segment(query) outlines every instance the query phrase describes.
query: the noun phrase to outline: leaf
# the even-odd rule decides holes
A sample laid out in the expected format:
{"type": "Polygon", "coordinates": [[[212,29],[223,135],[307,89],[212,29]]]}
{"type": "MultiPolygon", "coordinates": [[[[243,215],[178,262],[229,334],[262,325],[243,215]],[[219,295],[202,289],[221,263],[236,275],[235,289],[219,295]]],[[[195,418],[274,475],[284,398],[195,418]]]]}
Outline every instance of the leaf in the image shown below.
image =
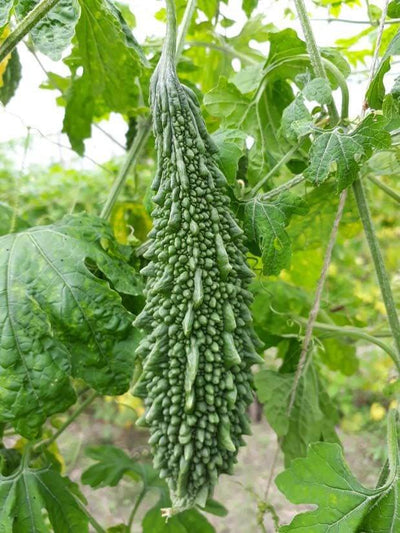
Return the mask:
{"type": "MultiPolygon", "coordinates": [[[[80,10],[78,0],[59,0],[57,4],[31,29],[30,33],[33,41],[38,50],[55,61],[61,59],[62,53],[70,44],[75,31],[75,27],[80,15],[80,10]]],[[[40,3],[40,0],[20,0],[16,3],[15,12],[18,20],[22,20],[36,5],[40,3]]]]}
{"type": "Polygon", "coordinates": [[[239,165],[239,161],[243,156],[245,152],[246,144],[245,145],[246,137],[245,133],[239,130],[228,130],[220,129],[213,133],[212,138],[217,146],[219,151],[220,167],[226,177],[230,183],[234,183],[236,179],[239,165]]]}
{"type": "MultiPolygon", "coordinates": [[[[269,423],[280,439],[282,451],[284,452],[286,466],[294,458],[305,455],[309,444],[318,440],[330,438],[335,435],[334,427],[337,422],[337,414],[335,408],[329,403],[330,410],[325,403],[327,395],[316,370],[312,362],[308,362],[298,382],[293,405],[290,416],[288,416],[290,400],[294,384],[296,355],[287,370],[294,366],[293,371],[288,372],[268,370],[262,370],[255,375],[255,382],[258,399],[264,406],[264,413],[269,423]]],[[[290,356],[290,352],[286,355],[286,359],[290,356]]]]}
{"type": "Polygon", "coordinates": [[[71,55],[65,61],[71,70],[71,85],[65,94],[66,106],[63,131],[68,134],[72,147],[81,155],[84,151],[84,140],[91,136],[91,125],[94,118],[102,116],[111,111],[130,114],[138,104],[138,88],[135,80],[140,73],[145,60],[143,53],[115,5],[107,0],[86,0],[81,2],[82,13],[76,28],[76,36],[73,41],[74,45],[71,55]]]}
{"type": "Polygon", "coordinates": [[[394,37],[387,48],[382,58],[374,76],[366,92],[366,97],[369,107],[373,109],[382,109],[383,100],[385,95],[385,89],[383,81],[384,75],[391,69],[390,62],[392,56],[400,54],[400,30],[394,37]]]}
{"type": "Polygon", "coordinates": [[[149,464],[141,462],[129,457],[123,450],[112,445],[88,446],[85,451],[86,455],[97,462],[84,471],[81,479],[83,483],[97,489],[106,486],[115,486],[119,483],[123,476],[127,474],[137,481],[141,481],[146,492],[153,489],[157,490],[163,499],[168,498],[168,490],[165,481],[160,479],[157,471],[149,464]]]}
{"type": "Polygon", "coordinates": [[[85,448],[85,455],[96,461],[96,464],[92,465],[86,470],[82,474],[81,480],[84,485],[89,485],[93,488],[98,488],[108,486],[115,487],[125,474],[130,471],[134,471],[136,467],[136,461],[130,457],[121,449],[111,445],[103,445],[101,446],[93,446],[85,448]]]}
{"type": "Polygon", "coordinates": [[[291,246],[290,239],[285,229],[294,213],[305,214],[305,207],[302,200],[288,193],[284,193],[276,200],[272,202],[263,201],[258,198],[255,198],[246,202],[244,216],[244,227],[247,237],[258,244],[261,250],[261,255],[263,263],[263,272],[267,275],[278,275],[283,268],[288,268],[290,264],[291,250],[291,246]]]}
{"type": "Polygon", "coordinates": [[[5,533],[11,532],[20,533],[26,532],[47,533],[54,531],[58,533],[83,533],[88,532],[88,518],[78,503],[78,498],[84,498],[79,494],[77,486],[54,470],[47,468],[36,470],[24,467],[10,477],[0,476],[0,530],[5,533]],[[47,513],[48,520],[45,520],[44,509],[47,513]]]}
{"type": "Polygon", "coordinates": [[[7,64],[6,68],[2,76],[0,84],[0,101],[5,107],[15,94],[20,82],[21,78],[21,65],[18,53],[16,49],[14,49],[7,64]]]}
{"type": "Polygon", "coordinates": [[[142,533],[215,533],[215,529],[201,513],[195,509],[188,510],[173,516],[166,521],[161,515],[160,507],[156,506],[149,510],[146,514],[142,522],[142,533]]]}
{"type": "Polygon", "coordinates": [[[372,154],[374,149],[380,150],[390,146],[390,134],[384,130],[385,118],[371,114],[366,117],[352,133],[347,134],[337,128],[329,132],[323,133],[317,137],[310,150],[310,163],[304,174],[310,180],[318,185],[324,182],[331,174],[335,173],[338,193],[353,183],[357,176],[361,166],[372,154]]]}
{"type": "Polygon", "coordinates": [[[198,3],[198,7],[207,17],[210,21],[213,18],[216,13],[218,7],[219,1],[217,0],[199,0],[198,3]]]}
{"type": "Polygon", "coordinates": [[[239,119],[243,122],[243,117],[246,117],[247,112],[251,102],[250,98],[242,94],[233,83],[228,82],[225,78],[221,77],[219,81],[218,86],[213,89],[204,95],[203,103],[210,114],[222,118],[229,119],[229,123],[234,123],[239,119]]]}
{"type": "Polygon", "coordinates": [[[250,17],[253,11],[257,6],[258,2],[258,0],[242,0],[242,8],[248,18],[250,17]]]}
{"type": "MultiPolygon", "coordinates": [[[[344,459],[341,447],[337,444],[323,442],[311,444],[306,458],[295,459],[287,470],[277,476],[276,485],[292,503],[309,503],[317,505],[318,509],[297,515],[290,524],[281,527],[282,533],[291,532],[324,533],[328,531],[336,532],[363,531],[370,533],[382,533],[399,531],[400,523],[400,514],[398,505],[400,488],[398,438],[395,429],[389,431],[389,475],[384,484],[376,489],[369,489],[360,484],[351,472],[344,459]]],[[[391,424],[390,419],[395,417],[393,410],[389,414],[389,429],[391,424]]]]}
{"type": "Polygon", "coordinates": [[[332,93],[329,82],[325,79],[321,78],[314,78],[307,83],[303,89],[303,93],[305,97],[308,101],[315,101],[323,105],[331,103],[332,99],[332,93]]]}
{"type": "Polygon", "coordinates": [[[313,124],[311,115],[304,103],[304,98],[302,94],[299,94],[285,109],[282,114],[281,129],[282,134],[291,141],[296,142],[301,137],[312,131],[312,126],[313,124]]]}
{"type": "Polygon", "coordinates": [[[14,0],[2,0],[0,7],[0,28],[4,26],[8,23],[10,15],[10,13],[14,3],[14,0]]]}
{"type": "Polygon", "coordinates": [[[208,499],[204,508],[203,507],[203,511],[212,514],[216,516],[224,517],[228,515],[228,510],[222,504],[217,501],[213,499],[208,499]]]}
{"type": "Polygon", "coordinates": [[[116,290],[135,295],[140,294],[141,286],[137,275],[127,263],[123,248],[116,243],[108,226],[103,220],[85,215],[67,217],[51,226],[41,226],[0,238],[0,273],[0,305],[3,310],[0,316],[2,336],[0,342],[0,421],[12,423],[20,434],[29,437],[37,435],[41,425],[49,414],[63,411],[76,400],[69,377],[79,378],[102,394],[122,394],[128,389],[132,373],[134,352],[138,335],[132,326],[132,316],[123,306],[116,290]]]}
{"type": "Polygon", "coordinates": [[[263,62],[258,64],[248,66],[240,70],[231,76],[230,80],[239,90],[242,94],[246,94],[257,89],[264,75],[264,66],[263,62]]]}

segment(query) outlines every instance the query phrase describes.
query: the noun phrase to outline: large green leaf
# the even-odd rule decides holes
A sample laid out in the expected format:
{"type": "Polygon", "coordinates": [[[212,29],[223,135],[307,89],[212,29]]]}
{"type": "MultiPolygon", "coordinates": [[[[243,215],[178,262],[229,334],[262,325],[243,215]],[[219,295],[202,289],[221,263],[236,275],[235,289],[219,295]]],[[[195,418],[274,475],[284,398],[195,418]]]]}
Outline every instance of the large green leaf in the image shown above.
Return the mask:
{"type": "MultiPolygon", "coordinates": [[[[282,450],[285,456],[285,464],[288,465],[292,459],[306,455],[308,444],[321,440],[337,440],[334,429],[338,419],[336,410],[331,403],[323,386],[315,366],[310,360],[302,373],[295,390],[293,406],[289,415],[289,407],[295,380],[295,370],[288,372],[284,372],[285,366],[279,371],[263,370],[256,374],[255,381],[258,398],[264,406],[264,412],[269,423],[279,437],[282,450]]],[[[283,365],[289,365],[289,369],[294,366],[297,357],[290,353],[286,356],[295,360],[287,360],[283,365]]],[[[289,350],[297,350],[300,348],[290,343],[289,350]]]]}
{"type": "Polygon", "coordinates": [[[140,48],[116,6],[107,0],[81,0],[81,16],[77,25],[72,53],[66,61],[71,70],[71,85],[65,94],[66,102],[66,109],[64,121],[64,131],[68,134],[72,147],[81,155],[84,150],[84,140],[91,136],[91,125],[94,118],[102,116],[111,111],[128,114],[138,106],[138,86],[135,80],[142,69],[145,59],[140,48]]]}
{"type": "Polygon", "coordinates": [[[255,198],[246,202],[245,207],[245,215],[244,226],[247,237],[258,244],[261,250],[263,265],[263,272],[268,275],[278,275],[283,268],[288,268],[290,264],[291,250],[291,246],[290,239],[285,229],[294,213],[303,214],[307,211],[301,199],[294,196],[288,193],[285,193],[279,196],[277,200],[271,202],[263,201],[259,198],[255,198]]]}
{"type": "MultiPolygon", "coordinates": [[[[39,51],[48,56],[55,61],[60,59],[63,51],[68,47],[74,34],[76,24],[79,18],[80,10],[78,0],[59,0],[55,7],[50,10],[47,15],[37,22],[31,31],[32,40],[39,51]]],[[[15,9],[18,20],[24,18],[36,5],[40,3],[40,0],[19,0],[16,4],[15,9]]]]}
{"type": "MultiPolygon", "coordinates": [[[[400,479],[398,439],[395,429],[389,424],[389,474],[383,485],[376,489],[366,488],[356,479],[345,462],[341,447],[336,444],[323,442],[311,444],[306,458],[295,459],[287,470],[278,475],[275,483],[292,503],[310,503],[319,506],[316,510],[297,515],[289,525],[281,527],[280,532],[323,533],[329,532],[336,533],[359,532],[378,533],[394,533],[400,530],[400,512],[398,503],[400,495],[400,479]]],[[[389,419],[394,417],[394,412],[390,412],[389,419]]]]}
{"type": "Polygon", "coordinates": [[[132,372],[136,333],[132,326],[132,316],[122,305],[120,296],[112,287],[122,292],[134,295],[140,293],[140,281],[114,240],[109,226],[99,218],[83,215],[65,217],[61,222],[48,226],[38,227],[0,238],[0,306],[3,311],[0,316],[1,335],[0,346],[0,421],[12,423],[20,433],[26,436],[36,435],[47,415],[64,410],[76,400],[69,376],[78,377],[103,394],[122,394],[128,389],[132,372]]]}
{"type": "Polygon", "coordinates": [[[57,471],[47,468],[37,470],[22,466],[17,472],[8,477],[0,476],[0,532],[5,533],[49,533],[53,531],[60,533],[83,533],[88,532],[88,519],[85,513],[81,508],[78,500],[83,498],[78,491],[77,487],[67,478],[62,477],[57,471]],[[47,519],[43,511],[47,511],[47,519]]]}
{"type": "Polygon", "coordinates": [[[15,94],[20,82],[21,78],[21,65],[18,53],[16,49],[14,49],[11,56],[1,80],[0,87],[0,101],[5,107],[11,99],[15,94]]]}
{"type": "Polygon", "coordinates": [[[391,142],[390,135],[384,128],[385,118],[369,114],[353,132],[349,134],[345,133],[339,128],[323,133],[317,137],[310,151],[310,163],[305,173],[306,177],[318,185],[324,182],[331,174],[335,174],[337,182],[337,189],[340,191],[351,185],[357,177],[361,164],[371,157],[374,149],[383,149],[389,147],[391,142]]]}

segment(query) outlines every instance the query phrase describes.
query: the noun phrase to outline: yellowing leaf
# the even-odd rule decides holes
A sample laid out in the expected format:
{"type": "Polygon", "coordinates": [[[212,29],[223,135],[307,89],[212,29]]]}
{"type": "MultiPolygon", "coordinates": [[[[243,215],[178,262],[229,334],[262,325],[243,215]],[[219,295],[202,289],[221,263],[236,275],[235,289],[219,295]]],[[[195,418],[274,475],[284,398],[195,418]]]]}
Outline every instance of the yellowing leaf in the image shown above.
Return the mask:
{"type": "MultiPolygon", "coordinates": [[[[3,87],[4,83],[4,81],[3,77],[10,59],[11,57],[11,53],[10,52],[1,63],[0,61],[0,87],[3,87]]],[[[0,38],[0,43],[1,43],[6,39],[10,32],[9,27],[8,27],[4,29],[2,34],[0,38]]]]}
{"type": "Polygon", "coordinates": [[[375,421],[379,421],[383,419],[386,415],[386,411],[384,407],[379,403],[375,402],[371,405],[370,410],[370,415],[371,419],[375,421]]]}

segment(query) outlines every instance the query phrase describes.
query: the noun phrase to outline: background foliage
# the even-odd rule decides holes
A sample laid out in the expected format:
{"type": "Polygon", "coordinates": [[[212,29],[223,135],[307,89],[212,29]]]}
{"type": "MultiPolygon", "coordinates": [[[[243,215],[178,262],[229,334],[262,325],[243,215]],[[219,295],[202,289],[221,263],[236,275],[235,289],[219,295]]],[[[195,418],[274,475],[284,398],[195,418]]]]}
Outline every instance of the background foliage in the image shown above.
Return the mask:
{"type": "MultiPolygon", "coordinates": [[[[257,332],[264,345],[265,365],[255,370],[256,394],[283,455],[286,470],[277,476],[276,486],[293,504],[318,504],[318,510],[298,515],[280,531],[326,531],[321,524],[343,523],[344,531],[387,531],[400,525],[396,502],[400,479],[395,417],[399,388],[395,348],[354,195],[349,191],[304,371],[297,382],[296,375],[307,323],[341,192],[361,175],[396,302],[400,297],[398,216],[400,196],[398,185],[400,108],[396,58],[400,53],[399,35],[400,3],[391,0],[379,50],[379,64],[366,92],[367,117],[361,117],[363,95],[353,87],[352,76],[367,77],[376,44],[383,5],[351,1],[307,1],[307,8],[333,20],[350,13],[361,22],[352,35],[320,49],[328,79],[315,75],[302,34],[289,27],[295,15],[295,2],[288,2],[284,20],[270,21],[263,2],[243,0],[240,6],[243,23],[230,19],[226,1],[198,0],[178,66],[179,78],[197,93],[210,132],[220,150],[220,166],[227,177],[232,204],[248,239],[249,263],[255,273],[253,315],[257,332]],[[341,445],[358,436],[368,440],[373,473],[386,465],[375,489],[360,482],[346,464],[341,445]],[[341,493],[349,485],[352,491],[331,511],[326,485],[341,493]],[[356,99],[356,115],[348,116],[347,80],[356,99]],[[331,111],[335,101],[339,110],[338,123],[331,111]],[[387,418],[391,421],[386,448],[387,418]]],[[[82,485],[97,489],[135,484],[134,499],[121,525],[114,521],[107,531],[187,532],[223,530],[227,509],[212,499],[204,510],[189,510],[164,523],[159,510],[169,505],[168,490],[151,466],[145,431],[134,426],[144,407],[128,392],[133,376],[134,351],[140,334],[130,324],[143,305],[140,251],[151,225],[152,202],[149,187],[156,165],[152,136],[146,141],[110,214],[109,224],[99,217],[114,180],[136,155],[134,141],[147,129],[149,80],[160,53],[162,39],[150,35],[140,44],[135,37],[135,7],[106,0],[62,0],[0,64],[0,100],[5,106],[13,99],[24,71],[18,56],[21,46],[30,50],[30,61],[63,61],[65,74],[45,70],[43,89],[65,112],[59,127],[78,156],[85,157],[85,143],[100,124],[105,130],[114,112],[123,117],[127,155],[83,170],[72,164],[25,165],[25,157],[34,148],[35,134],[0,146],[1,339],[0,354],[0,425],[4,437],[0,455],[0,519],[5,531],[52,531],[103,531],[70,472],[79,455],[82,485]],[[81,430],[74,411],[86,410],[101,429],[97,444],[85,448],[86,461],[72,446],[60,453],[66,433],[81,430]],[[137,516],[139,507],[146,510],[140,527],[137,516]],[[135,446],[126,446],[125,431],[135,446]]],[[[261,531],[274,531],[279,521],[266,478],[252,489],[255,507],[249,510],[261,531]]],[[[0,43],[38,2],[9,0],[0,5],[0,43]]],[[[178,19],[182,20],[187,2],[176,0],[178,19]]],[[[165,9],[161,5],[155,19],[165,23],[165,9]]]]}

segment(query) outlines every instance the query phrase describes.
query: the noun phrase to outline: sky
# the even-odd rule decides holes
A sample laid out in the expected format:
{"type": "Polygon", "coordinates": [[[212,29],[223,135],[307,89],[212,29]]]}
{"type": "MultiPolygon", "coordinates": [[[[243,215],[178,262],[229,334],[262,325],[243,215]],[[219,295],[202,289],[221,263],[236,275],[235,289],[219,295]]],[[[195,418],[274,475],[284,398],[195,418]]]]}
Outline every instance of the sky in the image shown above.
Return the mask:
{"type": "MultiPolygon", "coordinates": [[[[57,92],[40,89],[40,85],[47,79],[41,67],[23,44],[18,47],[23,68],[23,77],[17,93],[5,109],[0,105],[0,143],[6,143],[17,138],[24,141],[9,149],[15,151],[14,158],[23,158],[23,164],[60,162],[76,168],[89,169],[110,159],[124,154],[124,149],[99,130],[93,127],[92,138],[86,141],[86,157],[80,158],[69,149],[68,137],[61,133],[64,110],[55,103],[57,92]],[[22,146],[29,140],[27,150],[22,146]]],[[[161,0],[127,0],[137,20],[137,26],[133,33],[140,43],[150,36],[162,36],[165,29],[164,24],[156,21],[153,16],[165,3],[161,0]]],[[[318,44],[322,46],[333,45],[336,39],[353,35],[364,28],[360,25],[336,22],[330,23],[315,19],[327,17],[327,9],[317,9],[311,0],[306,0],[306,4],[312,15],[314,30],[318,44]]],[[[271,22],[282,28],[291,26],[302,35],[299,23],[295,20],[284,19],[283,12],[289,4],[293,9],[293,2],[284,0],[260,0],[257,11],[266,14],[266,23],[271,22]]],[[[350,90],[351,96],[350,117],[359,114],[365,88],[364,76],[353,76],[350,80],[350,90]]],[[[101,122],[100,127],[124,146],[126,124],[120,115],[112,114],[110,120],[101,122]]],[[[221,10],[226,12],[229,17],[239,22],[227,30],[230,36],[237,33],[246,19],[240,8],[242,0],[229,0],[228,5],[221,4],[221,10]]],[[[40,59],[45,69],[64,75],[69,71],[62,62],[54,62],[40,54],[40,59]]],[[[342,8],[341,18],[353,20],[360,17],[359,9],[342,8]]],[[[375,4],[382,5],[383,1],[375,1],[375,4]]]]}

